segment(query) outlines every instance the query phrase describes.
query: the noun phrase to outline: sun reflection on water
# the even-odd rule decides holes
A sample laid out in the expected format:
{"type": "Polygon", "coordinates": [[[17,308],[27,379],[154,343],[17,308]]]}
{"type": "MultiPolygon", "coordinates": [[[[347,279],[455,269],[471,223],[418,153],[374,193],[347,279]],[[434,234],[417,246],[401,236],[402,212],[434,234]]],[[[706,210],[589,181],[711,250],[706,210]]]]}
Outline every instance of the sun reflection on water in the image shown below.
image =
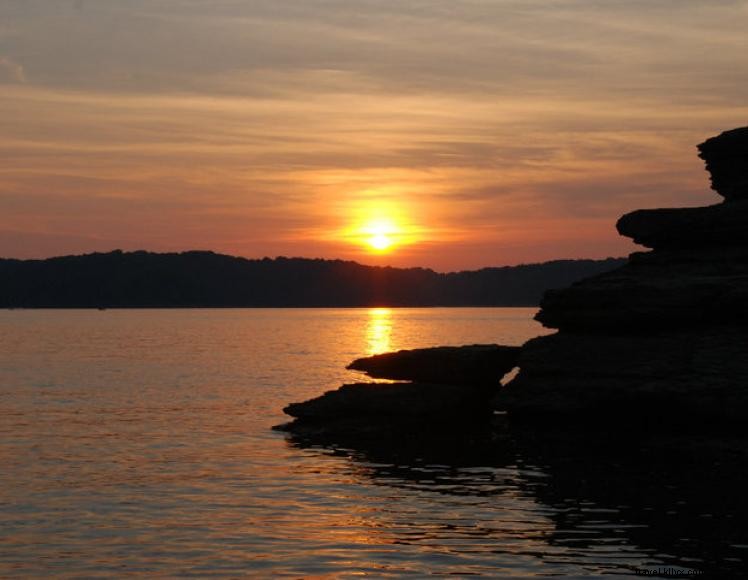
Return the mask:
{"type": "Polygon", "coordinates": [[[391,309],[385,308],[370,308],[368,314],[368,322],[366,331],[367,347],[367,356],[370,356],[387,352],[391,350],[392,313],[391,309]]]}

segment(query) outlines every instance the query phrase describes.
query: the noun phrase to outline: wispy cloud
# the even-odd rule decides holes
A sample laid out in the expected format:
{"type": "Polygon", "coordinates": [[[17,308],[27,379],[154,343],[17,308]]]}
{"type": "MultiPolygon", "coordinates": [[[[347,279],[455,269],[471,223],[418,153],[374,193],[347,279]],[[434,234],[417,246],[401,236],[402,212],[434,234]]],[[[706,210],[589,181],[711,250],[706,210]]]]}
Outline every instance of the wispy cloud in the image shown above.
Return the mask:
{"type": "Polygon", "coordinates": [[[0,83],[26,83],[26,76],[23,67],[8,57],[0,56],[0,83]]]}
{"type": "Polygon", "coordinates": [[[0,4],[0,51],[0,67],[0,229],[39,231],[39,241],[25,246],[30,254],[65,250],[57,236],[79,231],[75,249],[86,239],[133,240],[153,249],[197,246],[254,256],[277,253],[367,258],[319,233],[339,230],[356,204],[398,200],[431,237],[394,260],[446,268],[559,256],[623,253],[631,248],[612,228],[618,213],[641,206],[706,203],[712,200],[693,145],[711,134],[746,122],[748,87],[748,1],[434,0],[403,3],[395,0],[258,0],[253,2],[180,0],[26,0],[0,4]],[[33,72],[30,83],[18,63],[33,72]]]}

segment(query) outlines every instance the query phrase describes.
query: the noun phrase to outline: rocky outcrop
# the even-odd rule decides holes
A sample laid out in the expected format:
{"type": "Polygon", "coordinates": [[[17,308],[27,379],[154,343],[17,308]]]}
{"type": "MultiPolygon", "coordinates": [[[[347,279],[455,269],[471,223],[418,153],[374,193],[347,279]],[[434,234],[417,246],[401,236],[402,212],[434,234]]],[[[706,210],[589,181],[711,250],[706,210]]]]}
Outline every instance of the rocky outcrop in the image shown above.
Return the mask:
{"type": "Polygon", "coordinates": [[[748,412],[748,218],[748,128],[726,132],[698,146],[712,176],[712,187],[726,199],[722,204],[697,208],[639,210],[622,217],[617,224],[620,233],[653,250],[631,254],[628,264],[614,271],[580,281],[568,288],[546,292],[537,319],[546,327],[558,329],[559,333],[531,340],[522,349],[519,374],[495,397],[495,406],[516,416],[556,415],[569,412],[594,414],[683,412],[695,417],[735,418],[748,412]]]}
{"type": "Polygon", "coordinates": [[[467,345],[458,347],[439,347],[399,351],[357,359],[348,365],[346,369],[363,371],[370,377],[441,384],[497,386],[501,377],[513,369],[517,364],[520,348],[495,345],[467,345]]]}
{"type": "Polygon", "coordinates": [[[633,254],[628,264],[614,271],[582,281],[566,289],[546,292],[537,319],[545,326],[563,331],[604,334],[634,333],[648,334],[682,328],[697,328],[722,323],[746,322],[748,315],[748,245],[731,247],[703,248],[696,250],[672,250],[633,254]]]}
{"type": "Polygon", "coordinates": [[[717,248],[721,246],[733,246],[737,244],[748,244],[748,230],[744,227],[748,220],[748,199],[734,202],[704,207],[686,208],[672,208],[634,211],[621,217],[617,224],[618,232],[623,236],[632,238],[635,242],[649,248],[664,249],[682,249],[717,248]]]}
{"type": "Polygon", "coordinates": [[[700,156],[706,163],[706,168],[709,172],[713,189],[729,201],[748,198],[748,127],[743,127],[724,132],[718,136],[709,139],[698,146],[700,156]]]}
{"type": "Polygon", "coordinates": [[[399,428],[415,429],[434,428],[446,423],[467,422],[488,418],[491,413],[490,400],[495,394],[504,375],[516,367],[520,348],[495,345],[469,345],[460,347],[441,347],[400,351],[355,360],[347,368],[366,372],[370,377],[409,382],[348,384],[308,401],[288,405],[282,410],[296,420],[283,428],[296,432],[338,432],[363,434],[384,429],[399,428]]]}
{"type": "Polygon", "coordinates": [[[451,415],[465,412],[486,411],[485,401],[472,390],[459,385],[416,383],[357,383],[344,385],[335,390],[327,392],[319,397],[300,403],[292,403],[283,409],[285,413],[298,419],[328,421],[355,418],[360,420],[366,418],[372,420],[383,417],[408,419],[451,415]]]}
{"type": "Polygon", "coordinates": [[[674,332],[654,334],[650,336],[600,335],[565,333],[534,339],[527,344],[522,357],[522,372],[494,399],[499,408],[518,416],[557,416],[568,414],[608,417],[612,414],[631,419],[643,414],[660,416],[664,419],[690,418],[697,421],[708,418],[741,419],[745,417],[748,401],[748,365],[744,359],[748,348],[748,334],[737,329],[715,327],[701,332],[674,332]]]}
{"type": "Polygon", "coordinates": [[[632,254],[621,268],[580,281],[565,289],[546,292],[536,318],[546,327],[558,329],[556,334],[533,339],[521,348],[481,345],[400,351],[356,360],[347,368],[366,372],[370,377],[414,381],[408,383],[347,385],[304,403],[289,405],[284,411],[297,419],[295,425],[323,424],[333,429],[338,425],[411,424],[414,420],[438,425],[447,418],[471,419],[493,409],[508,412],[511,417],[623,417],[629,420],[681,416],[693,421],[708,419],[742,421],[748,410],[748,168],[748,127],[723,133],[698,146],[712,177],[712,187],[726,199],[720,204],[697,208],[637,210],[620,218],[617,231],[652,250],[632,254]],[[499,386],[500,379],[517,365],[520,373],[504,387],[499,386]]]}

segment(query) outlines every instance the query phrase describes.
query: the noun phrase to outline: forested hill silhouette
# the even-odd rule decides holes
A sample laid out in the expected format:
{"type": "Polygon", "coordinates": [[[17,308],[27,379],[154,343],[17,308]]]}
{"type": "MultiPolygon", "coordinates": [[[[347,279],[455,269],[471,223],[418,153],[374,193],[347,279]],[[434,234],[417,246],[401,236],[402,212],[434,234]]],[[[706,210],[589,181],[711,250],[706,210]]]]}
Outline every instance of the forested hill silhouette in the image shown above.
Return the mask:
{"type": "Polygon", "coordinates": [[[122,308],[133,307],[299,307],[388,306],[535,306],[546,289],[563,287],[578,279],[612,269],[624,263],[624,259],[586,260],[560,260],[543,263],[443,274],[427,269],[365,266],[352,261],[291,258],[253,260],[203,251],[176,253],[126,252],[118,251],[35,260],[0,259],[0,307],[122,308]]]}

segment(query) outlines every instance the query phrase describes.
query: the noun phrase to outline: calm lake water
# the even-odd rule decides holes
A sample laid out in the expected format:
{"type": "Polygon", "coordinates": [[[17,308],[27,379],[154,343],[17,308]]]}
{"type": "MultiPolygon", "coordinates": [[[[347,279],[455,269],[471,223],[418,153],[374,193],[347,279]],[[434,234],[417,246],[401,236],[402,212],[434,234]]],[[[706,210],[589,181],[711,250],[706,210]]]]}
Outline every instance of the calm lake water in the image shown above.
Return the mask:
{"type": "Polygon", "coordinates": [[[296,439],[270,428],[289,419],[280,412],[286,403],[304,400],[358,378],[343,367],[353,358],[390,350],[448,344],[490,343],[519,344],[544,331],[532,321],[533,309],[383,309],[0,311],[0,577],[117,577],[124,576],[321,577],[479,575],[491,577],[635,575],[636,569],[660,570],[655,576],[667,577],[667,568],[731,573],[745,568],[748,545],[745,536],[744,466],[707,441],[696,450],[671,442],[608,442],[603,436],[587,443],[508,429],[481,442],[451,439],[447,445],[358,448],[296,439]]]}

